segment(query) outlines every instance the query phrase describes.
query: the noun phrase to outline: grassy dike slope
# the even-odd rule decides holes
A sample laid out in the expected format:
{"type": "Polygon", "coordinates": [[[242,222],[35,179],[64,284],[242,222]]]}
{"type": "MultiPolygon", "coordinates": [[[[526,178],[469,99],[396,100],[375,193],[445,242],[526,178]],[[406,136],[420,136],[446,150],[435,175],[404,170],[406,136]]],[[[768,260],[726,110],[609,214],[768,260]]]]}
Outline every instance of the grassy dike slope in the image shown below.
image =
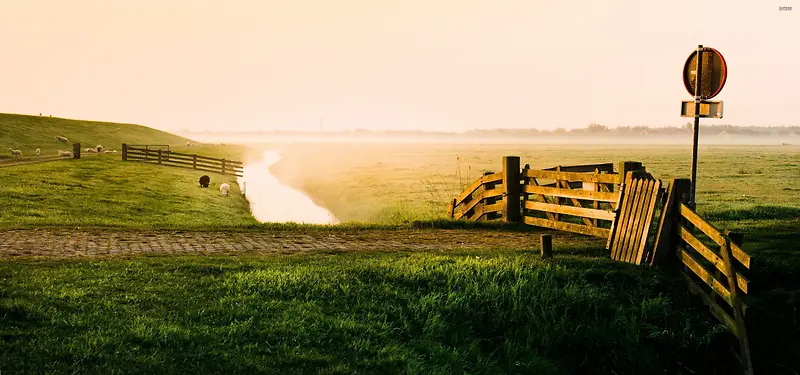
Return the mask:
{"type": "MultiPolygon", "coordinates": [[[[80,160],[66,160],[9,167],[0,169],[0,228],[16,228],[62,226],[71,227],[196,229],[218,229],[254,226],[258,224],[249,213],[248,201],[242,196],[234,177],[211,174],[212,183],[209,189],[200,189],[197,180],[203,172],[133,163],[123,163],[119,154],[88,155],[80,160]],[[223,182],[228,182],[233,190],[231,197],[221,197],[217,188],[223,182]]],[[[55,135],[67,136],[71,142],[84,142],[87,147],[101,144],[108,148],[121,148],[122,143],[167,144],[185,148],[186,138],[143,126],[126,124],[72,120],[44,117],[0,114],[0,143],[21,149],[28,158],[38,146],[45,156],[58,149],[70,149],[68,145],[56,141],[55,135]]],[[[205,145],[191,148],[193,153],[239,159],[242,149],[232,146],[205,145]]]]}

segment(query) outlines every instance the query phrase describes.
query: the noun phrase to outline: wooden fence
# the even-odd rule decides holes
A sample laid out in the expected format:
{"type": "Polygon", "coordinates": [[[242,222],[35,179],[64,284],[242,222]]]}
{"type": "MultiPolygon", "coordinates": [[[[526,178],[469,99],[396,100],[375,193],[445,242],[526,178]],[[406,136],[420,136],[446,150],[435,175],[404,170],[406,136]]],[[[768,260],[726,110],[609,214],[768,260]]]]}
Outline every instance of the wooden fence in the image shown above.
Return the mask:
{"type": "Polygon", "coordinates": [[[528,165],[520,170],[518,157],[504,157],[502,173],[488,173],[478,179],[450,203],[449,214],[454,219],[481,220],[503,219],[508,222],[519,222],[535,226],[607,238],[607,249],[613,259],[636,264],[669,265],[671,259],[677,259],[679,272],[693,294],[699,295],[715,317],[728,328],[739,341],[739,359],[747,374],[753,375],[744,318],[747,305],[741,300],[748,293],[749,283],[742,272],[750,268],[750,256],[741,249],[742,238],[732,233],[723,234],[688,207],[689,179],[672,179],[667,190],[662,187],[662,182],[646,172],[640,162],[621,162],[618,173],[613,172],[613,164],[557,167],[539,170],[530,169],[528,165]],[[660,209],[659,223],[652,222],[660,209]],[[658,229],[651,235],[654,225],[658,229]]]}
{"type": "Polygon", "coordinates": [[[744,319],[747,305],[743,300],[749,289],[749,281],[744,274],[750,268],[751,258],[741,247],[744,238],[740,234],[728,232],[723,233],[705,220],[687,205],[690,181],[686,179],[672,179],[659,228],[652,265],[669,264],[671,255],[677,259],[681,277],[686,281],[690,291],[701,298],[711,312],[739,340],[739,352],[738,359],[747,374],[753,374],[752,364],[744,319]]]}
{"type": "Polygon", "coordinates": [[[523,179],[523,220],[525,224],[605,238],[609,237],[611,224],[615,217],[614,210],[619,199],[619,194],[614,186],[619,181],[616,173],[601,173],[598,167],[592,173],[564,171],[569,168],[558,167],[554,170],[545,170],[523,169],[521,174],[523,179]]]}
{"type": "Polygon", "coordinates": [[[239,161],[227,160],[223,158],[214,158],[193,154],[173,152],[168,149],[160,148],[164,145],[149,145],[152,147],[144,147],[147,145],[138,145],[134,147],[123,143],[122,152],[122,161],[134,161],[175,167],[192,169],[206,172],[243,177],[243,164],[239,161]]]}
{"type": "MultiPolygon", "coordinates": [[[[489,172],[474,182],[450,203],[448,213],[451,218],[476,221],[497,220],[524,223],[530,225],[606,238],[610,237],[620,199],[621,175],[613,171],[614,163],[554,167],[540,170],[532,169],[527,165],[520,170],[519,157],[504,157],[502,173],[489,172]],[[504,181],[520,181],[509,185],[504,181]]],[[[620,162],[621,171],[644,170],[639,162],[620,162]]]]}

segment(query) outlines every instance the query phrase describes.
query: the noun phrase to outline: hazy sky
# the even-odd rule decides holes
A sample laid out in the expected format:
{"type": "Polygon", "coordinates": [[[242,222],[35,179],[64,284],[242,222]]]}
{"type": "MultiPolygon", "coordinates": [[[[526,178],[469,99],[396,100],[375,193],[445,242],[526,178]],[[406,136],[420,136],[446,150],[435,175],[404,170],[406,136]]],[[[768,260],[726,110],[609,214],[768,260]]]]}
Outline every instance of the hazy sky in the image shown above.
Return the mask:
{"type": "Polygon", "coordinates": [[[352,128],[462,131],[475,128],[514,127],[565,128],[584,127],[592,122],[613,125],[681,125],[688,120],[679,116],[680,100],[691,100],[680,79],[684,61],[699,43],[719,50],[727,60],[730,74],[725,88],[716,99],[723,100],[725,119],[702,122],[747,125],[800,125],[800,4],[793,0],[614,1],[470,0],[267,0],[240,1],[168,0],[0,0],[0,112],[42,114],[63,117],[139,123],[163,129],[225,130],[318,129],[321,115],[327,130],[352,128]],[[779,11],[778,6],[793,6],[793,11],[779,11]]]}

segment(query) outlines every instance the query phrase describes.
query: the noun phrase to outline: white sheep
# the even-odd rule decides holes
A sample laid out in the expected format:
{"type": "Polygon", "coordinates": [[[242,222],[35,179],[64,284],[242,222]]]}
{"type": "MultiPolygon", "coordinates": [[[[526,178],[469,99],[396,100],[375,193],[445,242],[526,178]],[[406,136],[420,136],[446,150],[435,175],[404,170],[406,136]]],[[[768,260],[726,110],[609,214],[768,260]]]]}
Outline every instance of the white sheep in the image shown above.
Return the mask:
{"type": "Polygon", "coordinates": [[[69,143],[69,141],[66,137],[60,136],[56,136],[57,141],[65,143],[69,143]]]}
{"type": "Polygon", "coordinates": [[[37,148],[35,151],[37,157],[40,157],[41,150],[39,149],[41,148],[37,148]]]}
{"type": "Polygon", "coordinates": [[[83,150],[86,152],[89,153],[97,153],[97,149],[93,148],[87,148],[83,150]]]}
{"type": "Polygon", "coordinates": [[[97,144],[96,149],[98,153],[102,153],[104,149],[105,148],[101,145],[98,145],[97,144]]]}
{"type": "Polygon", "coordinates": [[[228,196],[229,194],[230,189],[230,185],[226,183],[224,183],[220,185],[220,189],[222,196],[228,196]]]}
{"type": "Polygon", "coordinates": [[[21,160],[22,156],[22,152],[21,150],[17,150],[10,148],[8,149],[11,151],[12,157],[13,158],[15,159],[20,158],[21,160]]]}
{"type": "Polygon", "coordinates": [[[74,153],[71,151],[66,151],[58,150],[58,155],[63,157],[64,156],[68,156],[71,158],[75,157],[74,156],[74,153]]]}

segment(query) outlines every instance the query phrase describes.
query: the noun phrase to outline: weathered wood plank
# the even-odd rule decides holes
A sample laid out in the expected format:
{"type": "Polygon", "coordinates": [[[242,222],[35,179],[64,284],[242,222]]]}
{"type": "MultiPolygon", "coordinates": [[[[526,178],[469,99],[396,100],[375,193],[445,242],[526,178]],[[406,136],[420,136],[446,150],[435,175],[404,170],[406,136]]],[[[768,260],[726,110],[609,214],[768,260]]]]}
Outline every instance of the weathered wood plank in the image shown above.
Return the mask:
{"type": "Polygon", "coordinates": [[[503,180],[503,174],[501,173],[493,173],[482,176],[481,179],[484,184],[489,183],[498,182],[502,182],[503,180]]]}
{"type": "Polygon", "coordinates": [[[552,229],[565,231],[587,235],[603,238],[607,237],[609,234],[609,229],[593,227],[588,227],[583,225],[549,220],[527,216],[524,219],[525,224],[541,227],[552,229]]]}
{"type": "Polygon", "coordinates": [[[657,232],[653,253],[649,262],[652,265],[657,265],[664,259],[668,259],[669,253],[676,248],[679,241],[676,236],[677,232],[675,226],[679,221],[679,212],[678,203],[682,192],[687,190],[689,186],[689,179],[671,179],[666,201],[663,208],[657,232]]]}
{"type": "Polygon", "coordinates": [[[499,186],[489,190],[485,190],[483,194],[483,198],[485,199],[503,196],[504,190],[503,186],[499,186]]]}
{"type": "Polygon", "coordinates": [[[650,190],[653,184],[653,180],[639,179],[642,186],[637,195],[635,209],[632,216],[631,215],[632,225],[630,231],[631,233],[628,241],[624,246],[624,261],[632,264],[636,256],[636,251],[638,250],[642,235],[645,211],[650,195],[650,190]]]}
{"type": "Polygon", "coordinates": [[[626,191],[624,195],[622,210],[620,214],[617,229],[615,242],[612,246],[612,258],[616,260],[622,260],[624,255],[624,248],[623,244],[628,240],[630,228],[630,218],[634,209],[635,199],[636,196],[640,187],[639,181],[632,178],[632,174],[629,173],[625,181],[626,191]]]}
{"type": "Polygon", "coordinates": [[[636,252],[637,256],[633,264],[641,264],[645,253],[651,226],[656,204],[660,195],[661,185],[661,180],[654,180],[653,185],[650,191],[649,203],[646,207],[647,211],[645,213],[644,222],[644,226],[642,229],[642,234],[638,249],[636,252]]]}
{"type": "Polygon", "coordinates": [[[541,178],[559,180],[603,183],[616,183],[617,179],[617,174],[599,174],[575,172],[565,172],[538,170],[529,169],[523,171],[524,177],[531,178],[541,178]]]}
{"type": "MultiPolygon", "coordinates": [[[[688,229],[682,226],[679,226],[679,230],[680,238],[712,264],[713,264],[715,268],[722,272],[726,277],[730,276],[727,272],[723,259],[716,254],[695,237],[688,229]]],[[[748,293],[749,285],[749,281],[741,274],[737,272],[737,285],[744,293],[748,293]]]]}
{"type": "MultiPolygon", "coordinates": [[[[680,212],[683,217],[703,232],[716,243],[721,246],[725,244],[725,236],[712,225],[704,220],[688,206],[682,203],[680,207],[680,212]]],[[[748,269],[750,268],[750,256],[734,243],[731,243],[731,250],[734,257],[737,260],[748,269]]]]}
{"type": "Polygon", "coordinates": [[[593,218],[610,221],[614,219],[615,216],[613,212],[604,210],[599,210],[588,208],[570,206],[545,203],[534,201],[525,201],[525,209],[549,212],[569,215],[587,218],[593,218]]]}
{"type": "MultiPolygon", "coordinates": [[[[456,211],[456,218],[459,219],[463,217],[471,210],[483,202],[483,192],[484,191],[480,190],[476,196],[459,210],[456,211]]],[[[482,184],[479,189],[483,189],[482,184]]]]}
{"type": "MultiPolygon", "coordinates": [[[[556,221],[556,216],[550,212],[546,212],[546,217],[547,215],[548,219],[556,221]]],[[[546,203],[550,203],[550,202],[546,196],[542,194],[538,194],[539,197],[546,203]]],[[[530,181],[533,185],[534,186],[538,187],[539,186],[538,182],[536,178],[531,178],[530,181]]],[[[525,187],[529,186],[531,185],[525,185],[527,186],[525,187]]]]}
{"type": "Polygon", "coordinates": [[[485,213],[498,212],[502,212],[504,209],[504,205],[502,201],[500,202],[489,205],[484,205],[483,208],[483,212],[485,213]]]}
{"type": "Polygon", "coordinates": [[[622,201],[624,197],[625,186],[623,184],[618,190],[618,200],[614,209],[615,215],[615,219],[616,220],[612,221],[606,245],[606,250],[612,250],[612,259],[614,259],[613,254],[612,245],[616,239],[617,231],[616,229],[619,224],[620,218],[621,213],[622,201]]]}
{"type": "Polygon", "coordinates": [[[716,279],[704,268],[699,263],[694,257],[682,249],[677,250],[678,257],[682,262],[685,265],[701,279],[714,290],[714,292],[732,306],[733,304],[730,291],[721,283],[716,279]]]}
{"type": "Polygon", "coordinates": [[[612,173],[614,166],[614,162],[610,163],[590,164],[583,165],[565,166],[559,166],[548,168],[543,169],[547,171],[552,171],[559,170],[567,172],[593,172],[596,170],[612,173]]]}
{"type": "MultiPolygon", "coordinates": [[[[742,362],[748,370],[748,374],[752,374],[752,364],[749,346],[744,321],[744,314],[742,304],[736,288],[734,278],[729,276],[728,281],[730,291],[731,301],[730,302],[733,308],[735,321],[737,329],[737,338],[739,339],[742,362]]],[[[731,246],[733,242],[726,235],[725,243],[721,248],[721,253],[726,269],[728,275],[736,275],[731,246]]]]}
{"type": "Polygon", "coordinates": [[[478,178],[478,179],[468,186],[460,195],[456,197],[457,205],[461,205],[466,198],[471,195],[479,188],[483,186],[482,178],[478,178]]]}
{"type": "Polygon", "coordinates": [[[723,309],[718,306],[714,300],[710,298],[700,286],[688,275],[683,272],[680,272],[681,277],[686,281],[691,293],[701,297],[714,316],[728,328],[734,335],[738,336],[737,330],[737,326],[733,318],[728,315],[723,309]]]}
{"type": "Polygon", "coordinates": [[[614,203],[619,199],[619,194],[615,193],[581,190],[566,189],[531,185],[525,185],[522,192],[529,194],[534,194],[558,197],[597,201],[601,202],[614,203]]]}
{"type": "MultiPolygon", "coordinates": [[[[559,181],[558,183],[560,184],[563,189],[571,189],[570,185],[568,181],[559,181]]],[[[575,207],[583,207],[581,203],[578,199],[573,198],[569,198],[575,207]]],[[[592,220],[591,220],[587,218],[582,218],[582,219],[587,226],[594,226],[592,220]]]]}

